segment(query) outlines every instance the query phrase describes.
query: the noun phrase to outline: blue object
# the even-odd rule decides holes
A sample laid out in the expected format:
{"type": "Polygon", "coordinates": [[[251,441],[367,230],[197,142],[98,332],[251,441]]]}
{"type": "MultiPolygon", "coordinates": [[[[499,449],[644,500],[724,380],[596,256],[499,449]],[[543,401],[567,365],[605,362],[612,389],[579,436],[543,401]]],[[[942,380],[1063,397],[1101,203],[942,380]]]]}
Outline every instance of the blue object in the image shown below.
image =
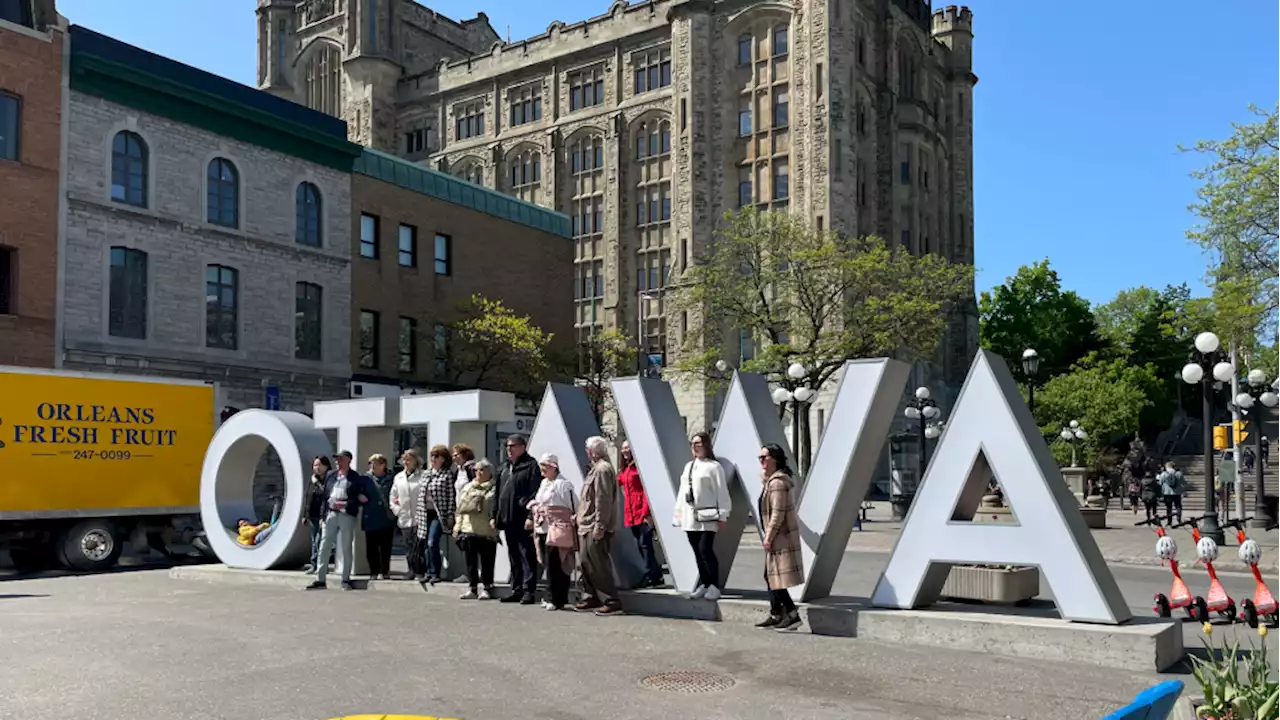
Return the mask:
{"type": "Polygon", "coordinates": [[[1169,680],[1145,689],[1137,695],[1132,703],[1107,716],[1102,720],[1167,720],[1184,688],[1184,682],[1177,680],[1169,680]]]}
{"type": "Polygon", "coordinates": [[[276,411],[280,410],[280,391],[279,386],[271,385],[266,387],[265,392],[265,396],[264,409],[269,410],[276,411]]]}

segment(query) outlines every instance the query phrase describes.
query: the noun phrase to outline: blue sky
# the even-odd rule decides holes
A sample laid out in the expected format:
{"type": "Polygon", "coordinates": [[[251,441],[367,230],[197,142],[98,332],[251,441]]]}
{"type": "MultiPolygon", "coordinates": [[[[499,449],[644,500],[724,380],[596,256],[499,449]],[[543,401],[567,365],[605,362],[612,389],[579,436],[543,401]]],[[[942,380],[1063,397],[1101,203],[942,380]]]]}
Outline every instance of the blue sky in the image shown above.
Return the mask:
{"type": "MultiPolygon", "coordinates": [[[[1104,302],[1126,287],[1186,282],[1201,290],[1206,258],[1183,235],[1195,219],[1184,209],[1194,198],[1196,183],[1187,174],[1203,161],[1176,148],[1199,140],[1228,136],[1231,123],[1249,120],[1248,103],[1266,106],[1277,101],[1280,5],[1250,0],[1135,2],[1096,0],[1027,3],[1016,0],[971,0],[975,23],[974,64],[980,80],[975,93],[975,241],[979,291],[1000,283],[1019,266],[1048,257],[1066,286],[1094,302],[1104,302]]],[[[255,0],[60,0],[59,9],[70,21],[231,79],[252,84],[256,73],[255,0]]],[[[498,33],[517,39],[542,32],[554,19],[570,22],[605,12],[609,3],[546,0],[530,5],[503,0],[484,3],[444,0],[427,4],[446,16],[465,19],[484,9],[498,33]]]]}

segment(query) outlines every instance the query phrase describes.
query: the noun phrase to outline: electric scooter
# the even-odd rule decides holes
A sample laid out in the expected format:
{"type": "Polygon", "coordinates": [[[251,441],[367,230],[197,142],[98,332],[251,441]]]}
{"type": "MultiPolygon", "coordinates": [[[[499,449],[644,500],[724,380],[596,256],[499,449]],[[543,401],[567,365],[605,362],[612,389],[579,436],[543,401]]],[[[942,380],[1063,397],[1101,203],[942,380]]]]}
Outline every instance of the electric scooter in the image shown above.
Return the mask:
{"type": "Polygon", "coordinates": [[[1216,542],[1211,538],[1202,536],[1196,524],[1208,516],[1201,516],[1187,519],[1171,526],[1171,528],[1189,527],[1193,538],[1196,542],[1198,561],[1204,565],[1210,578],[1210,587],[1207,600],[1197,597],[1195,619],[1203,624],[1210,621],[1210,613],[1216,613],[1233,623],[1236,618],[1236,606],[1234,600],[1227,594],[1218,577],[1212,563],[1219,556],[1219,549],[1216,542]]]}
{"type": "Polygon", "coordinates": [[[1177,558],[1177,544],[1169,535],[1161,524],[1161,519],[1157,517],[1136,523],[1135,526],[1152,525],[1157,536],[1156,553],[1161,560],[1169,564],[1173,577],[1172,587],[1169,594],[1157,593],[1154,597],[1153,611],[1161,618],[1170,618],[1174,610],[1186,608],[1188,617],[1192,619],[1196,618],[1195,609],[1205,603],[1202,598],[1192,596],[1180,573],[1177,558]]]}
{"type": "Polygon", "coordinates": [[[1254,628],[1258,627],[1261,618],[1274,627],[1280,625],[1280,615],[1276,599],[1265,583],[1258,567],[1261,557],[1261,549],[1257,542],[1248,538],[1243,528],[1252,518],[1244,518],[1223,523],[1223,528],[1230,527],[1235,528],[1239,545],[1238,554],[1241,561],[1250,567],[1256,582],[1254,597],[1242,599],[1239,620],[1254,628]]]}

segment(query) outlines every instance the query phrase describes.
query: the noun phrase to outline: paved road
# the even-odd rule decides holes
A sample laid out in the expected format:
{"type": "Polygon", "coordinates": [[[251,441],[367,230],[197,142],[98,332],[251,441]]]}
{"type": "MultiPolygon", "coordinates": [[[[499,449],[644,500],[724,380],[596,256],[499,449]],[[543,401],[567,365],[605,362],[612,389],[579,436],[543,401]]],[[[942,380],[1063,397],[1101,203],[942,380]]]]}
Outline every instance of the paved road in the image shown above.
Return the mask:
{"type": "Polygon", "coordinates": [[[20,708],[23,719],[314,720],[359,713],[412,713],[477,720],[616,720],[663,716],[734,720],[980,720],[1102,717],[1158,679],[1156,675],[925,648],[901,648],[863,640],[768,633],[741,626],[637,617],[603,618],[519,606],[457,601],[454,594],[303,593],[275,587],[206,585],[169,579],[164,571],[139,571],[93,576],[0,581],[0,646],[9,662],[0,663],[0,717],[20,708]],[[671,671],[705,671],[731,677],[737,684],[725,692],[691,695],[644,689],[641,678],[671,671]]]}

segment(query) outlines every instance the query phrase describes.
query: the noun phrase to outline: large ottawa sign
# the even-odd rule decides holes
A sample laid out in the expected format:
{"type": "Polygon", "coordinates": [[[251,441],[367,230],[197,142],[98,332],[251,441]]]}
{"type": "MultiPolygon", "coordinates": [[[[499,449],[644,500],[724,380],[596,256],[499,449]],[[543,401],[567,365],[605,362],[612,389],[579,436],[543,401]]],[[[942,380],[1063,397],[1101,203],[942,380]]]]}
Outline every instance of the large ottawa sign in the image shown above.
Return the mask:
{"type": "MultiPolygon", "coordinates": [[[[979,351],[900,532],[899,539],[872,596],[874,605],[893,608],[915,608],[936,602],[951,567],[956,564],[1007,564],[1037,566],[1050,587],[1064,619],[1113,625],[1130,619],[1130,612],[1004,361],[990,352],[979,351]],[[972,520],[991,477],[996,477],[1016,514],[1017,524],[974,524],[972,520]]],[[[299,413],[254,410],[237,413],[222,426],[209,446],[203,468],[200,506],[211,544],[221,560],[232,567],[268,569],[303,563],[311,540],[300,524],[305,483],[313,456],[333,453],[323,429],[337,430],[339,445],[360,455],[359,445],[388,438],[396,426],[426,426],[430,444],[450,444],[478,423],[500,423],[514,420],[514,396],[484,390],[316,403],[313,420],[299,413]],[[282,460],[286,483],[285,501],[277,530],[255,548],[239,546],[226,529],[235,518],[251,516],[251,486],[256,464],[269,444],[282,460]]],[[[892,359],[848,361],[799,502],[806,582],[791,591],[801,601],[829,595],[861,504],[865,497],[909,377],[910,366],[892,359]]],[[[725,575],[731,566],[751,507],[761,490],[757,452],[766,443],[788,446],[764,377],[740,372],[734,377],[714,440],[716,455],[735,471],[734,510],[716,548],[725,575]]],[[[672,516],[680,472],[688,458],[688,442],[670,386],[659,379],[629,378],[612,381],[616,403],[654,512],[659,519],[672,516]]],[[[599,432],[583,389],[554,383],[548,386],[529,444],[532,454],[550,452],[585,463],[584,440],[599,432]]],[[[657,528],[677,589],[692,589],[697,577],[696,559],[681,532],[659,521],[657,528]]],[[[564,461],[565,476],[580,486],[582,468],[564,461]]]]}

